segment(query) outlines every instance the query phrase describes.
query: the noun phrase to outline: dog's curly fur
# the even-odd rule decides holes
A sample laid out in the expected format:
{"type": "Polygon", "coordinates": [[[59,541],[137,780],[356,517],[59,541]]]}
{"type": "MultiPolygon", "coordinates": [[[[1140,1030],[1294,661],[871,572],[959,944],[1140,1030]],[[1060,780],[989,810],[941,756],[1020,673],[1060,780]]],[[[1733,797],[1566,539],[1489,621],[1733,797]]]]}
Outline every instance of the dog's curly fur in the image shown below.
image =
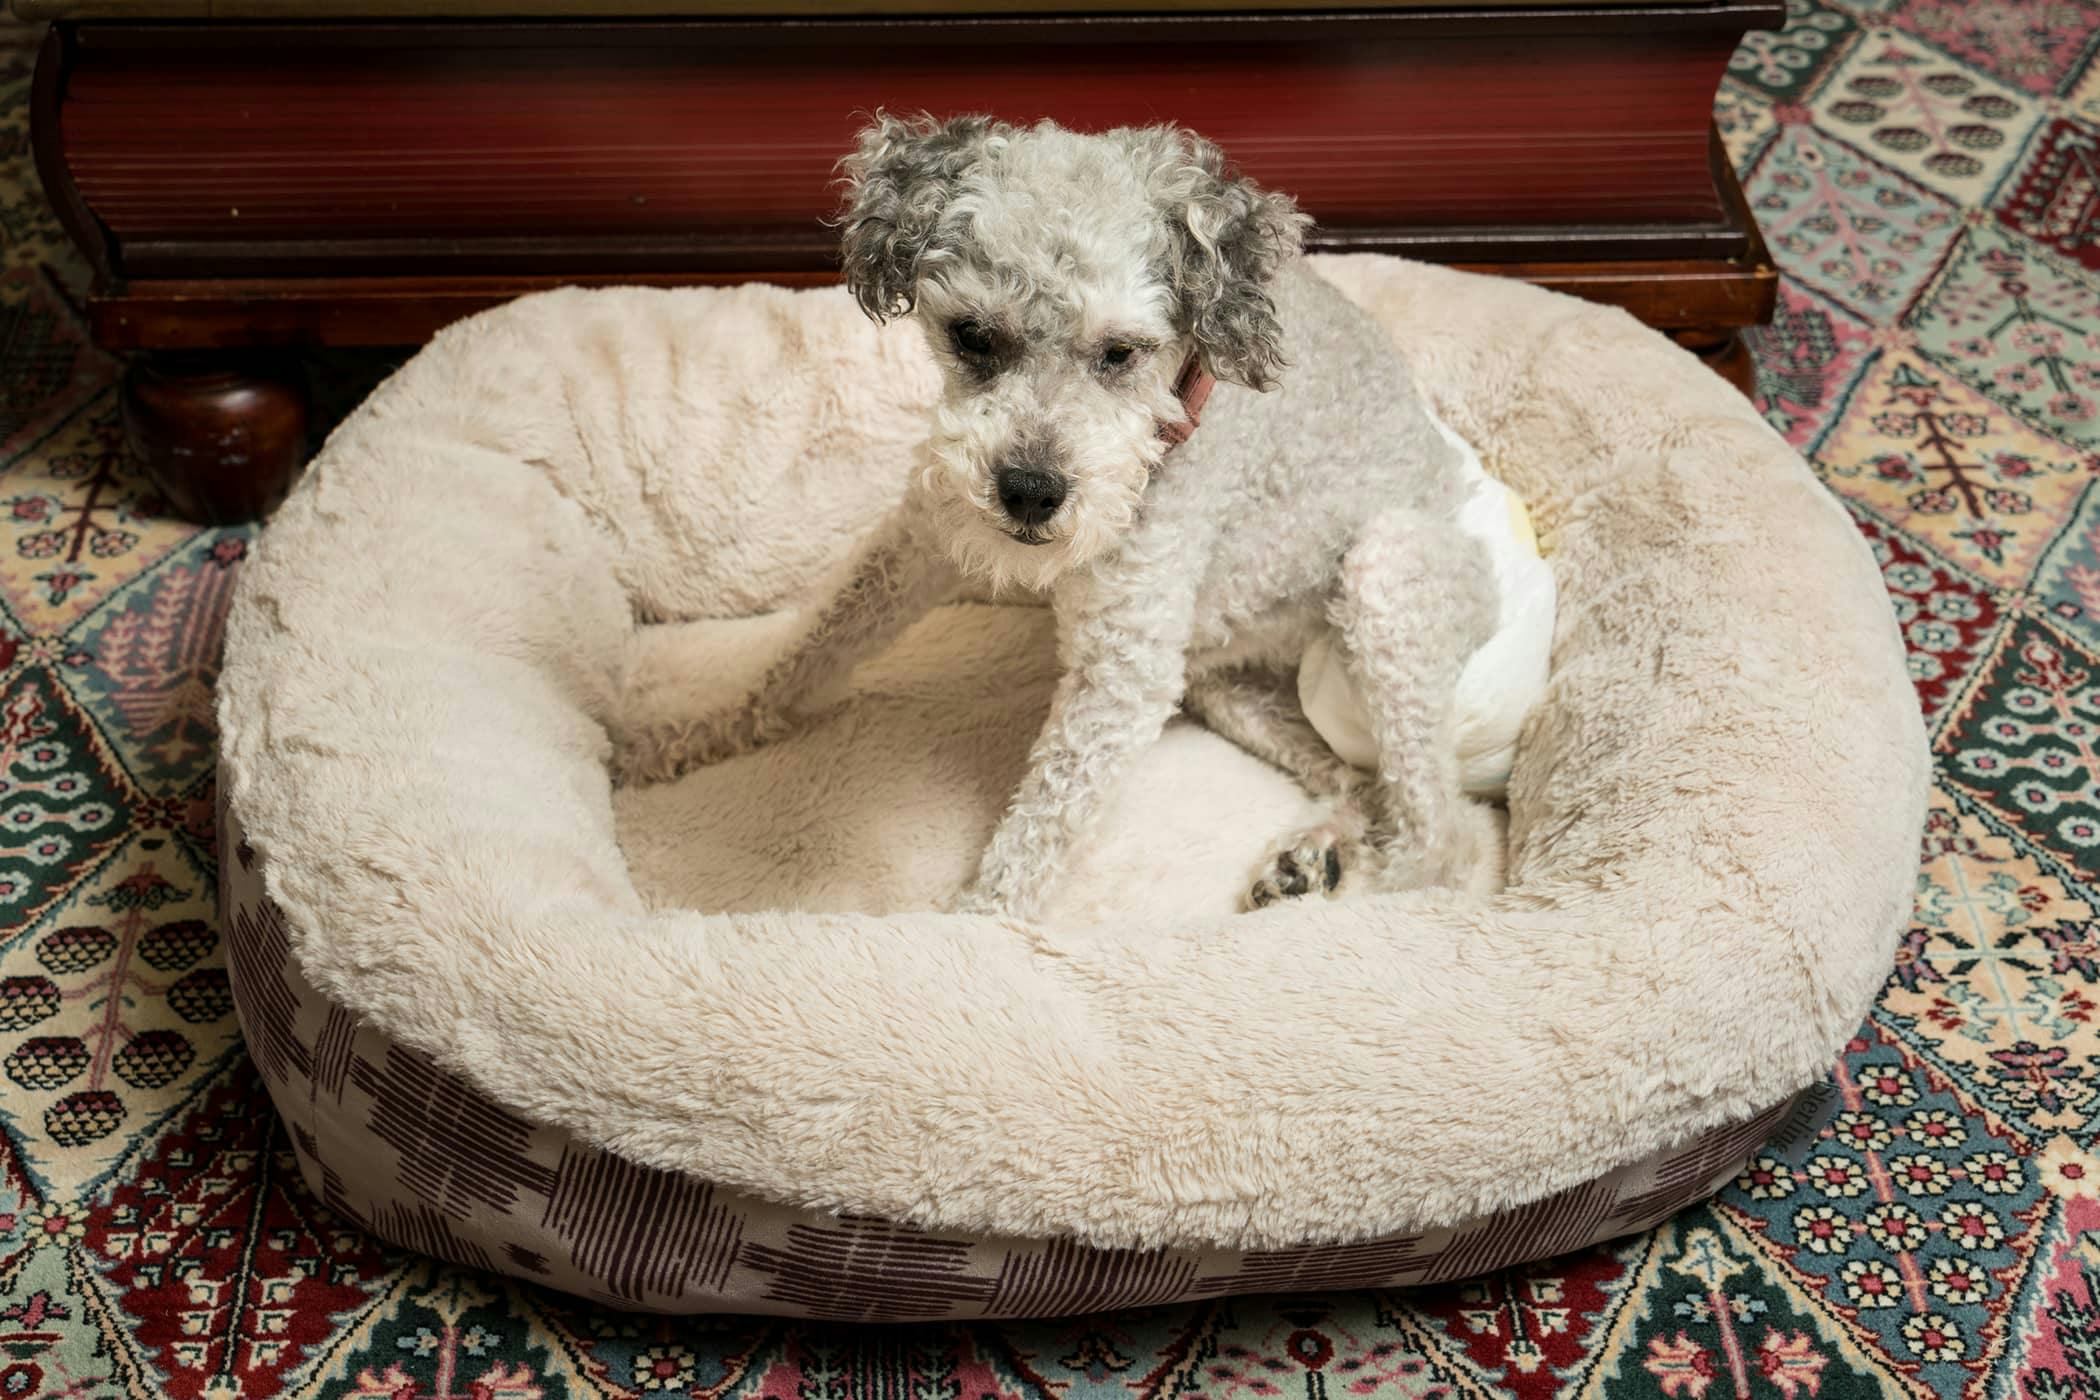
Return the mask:
{"type": "Polygon", "coordinates": [[[1047,591],[1056,611],[1064,675],[1029,766],[961,907],[1030,916],[1124,766],[1180,707],[1338,804],[1329,822],[1283,839],[1248,891],[1253,905],[1361,880],[1374,888],[1490,885],[1499,875],[1499,840],[1488,811],[1461,792],[1451,734],[1453,690],[1464,662],[1495,626],[1493,575],[1477,544],[1453,525],[1463,490],[1456,452],[1435,430],[1384,332],[1296,260],[1306,222],[1289,199],[1236,175],[1213,143],[1170,126],[1084,134],[963,117],[944,122],[879,115],[846,159],[842,239],[847,285],[870,316],[915,318],[946,375],[923,460],[904,506],[871,543],[848,584],[740,709],[639,737],[625,756],[631,775],[656,778],[769,741],[836,689],[857,662],[963,583],[1047,591]],[[1308,641],[1327,627],[1337,631],[1381,746],[1377,774],[1348,769],[1311,730],[1287,686],[1308,641]],[[1025,522],[1001,504],[1000,472],[1017,464],[1056,476],[1065,494],[1047,521],[1025,522]],[[1200,431],[1170,456],[1160,426],[1185,421],[1174,381],[1192,355],[1220,380],[1200,431]]]}

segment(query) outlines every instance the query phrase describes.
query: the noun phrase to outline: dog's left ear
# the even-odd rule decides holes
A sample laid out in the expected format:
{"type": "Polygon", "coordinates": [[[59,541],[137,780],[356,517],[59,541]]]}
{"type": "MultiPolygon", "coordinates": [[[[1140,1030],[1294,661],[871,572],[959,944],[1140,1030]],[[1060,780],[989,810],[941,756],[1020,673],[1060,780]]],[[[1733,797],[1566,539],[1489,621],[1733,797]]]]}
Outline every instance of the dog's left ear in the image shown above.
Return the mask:
{"type": "Polygon", "coordinates": [[[1278,270],[1301,252],[1304,230],[1311,222],[1287,195],[1264,190],[1230,168],[1216,144],[1187,131],[1157,128],[1138,134],[1165,144],[1156,163],[1153,187],[1165,215],[1171,247],[1168,279],[1177,294],[1182,327],[1194,340],[1208,370],[1219,379],[1261,390],[1272,388],[1286,363],[1281,328],[1268,286],[1278,270]]]}
{"type": "Polygon", "coordinates": [[[842,231],[842,260],[846,284],[864,311],[878,322],[909,313],[914,308],[921,266],[938,242],[944,214],[963,174],[982,156],[988,142],[1002,136],[1007,128],[982,116],[961,116],[943,122],[925,114],[910,120],[879,112],[858,137],[856,150],[839,162],[845,185],[844,205],[837,221],[842,231]]]}

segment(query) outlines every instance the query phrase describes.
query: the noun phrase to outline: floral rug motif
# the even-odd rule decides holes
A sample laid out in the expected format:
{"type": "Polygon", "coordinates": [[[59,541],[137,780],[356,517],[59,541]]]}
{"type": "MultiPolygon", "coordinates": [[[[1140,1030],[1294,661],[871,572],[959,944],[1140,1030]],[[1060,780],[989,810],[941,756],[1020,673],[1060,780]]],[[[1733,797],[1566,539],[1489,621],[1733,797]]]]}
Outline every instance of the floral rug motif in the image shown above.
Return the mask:
{"type": "MultiPolygon", "coordinates": [[[[747,1395],[789,1400],[1085,1400],[1088,1396],[1661,1398],[2100,1397],[2100,558],[2100,0],[1789,0],[1786,30],[1751,37],[1728,70],[1716,116],[1785,277],[1778,317],[1757,339],[1762,408],[1845,504],[1882,562],[1938,762],[1915,915],[1885,995],[1830,1072],[1835,1114],[1812,1143],[1763,1153],[1721,1197],[1644,1235],[1462,1285],[1421,1291],[1234,1299],[1057,1322],[884,1328],[626,1315],[388,1249],[335,1217],[303,1188],[234,1025],[214,904],[212,688],[220,623],[250,535],[175,524],[124,458],[111,361],[87,344],[79,307],[86,272],[64,242],[31,174],[25,127],[33,35],[0,28],[0,831],[0,1399],[193,1396],[200,1400],[538,1400],[747,1395]]],[[[349,402],[384,364],[347,356],[322,371],[323,400],[349,402]]]]}

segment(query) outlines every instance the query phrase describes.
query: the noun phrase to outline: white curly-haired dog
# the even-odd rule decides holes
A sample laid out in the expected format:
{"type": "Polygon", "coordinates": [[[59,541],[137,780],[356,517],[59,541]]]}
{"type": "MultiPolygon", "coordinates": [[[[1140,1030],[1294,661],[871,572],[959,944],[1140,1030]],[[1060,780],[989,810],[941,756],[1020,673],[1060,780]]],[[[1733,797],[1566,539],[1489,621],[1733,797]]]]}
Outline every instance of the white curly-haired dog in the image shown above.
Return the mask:
{"type": "Polygon", "coordinates": [[[980,117],[906,120],[880,114],[845,161],[844,258],[848,286],[871,317],[914,316],[946,375],[924,458],[902,507],[872,541],[848,584],[739,708],[647,736],[629,768],[657,778],[773,740],[837,692],[852,667],[966,582],[1046,591],[1055,609],[1063,674],[1027,770],[958,908],[1031,916],[1129,762],[1180,708],[1336,804],[1328,821],[1282,840],[1251,883],[1250,904],[1362,883],[1372,888],[1486,887],[1500,876],[1500,836],[1489,810],[1462,790],[1452,734],[1454,688],[1465,661],[1496,626],[1496,584],[1478,543],[1453,527],[1463,493],[1457,448],[1434,426],[1386,332],[1296,260],[1306,221],[1289,198],[1237,177],[1211,142],[1170,126],[1076,134],[1048,122],[1024,129],[980,117]],[[1377,743],[1375,775],[1346,764],[1305,718],[1292,685],[1309,642],[1335,635],[1377,743]]]}

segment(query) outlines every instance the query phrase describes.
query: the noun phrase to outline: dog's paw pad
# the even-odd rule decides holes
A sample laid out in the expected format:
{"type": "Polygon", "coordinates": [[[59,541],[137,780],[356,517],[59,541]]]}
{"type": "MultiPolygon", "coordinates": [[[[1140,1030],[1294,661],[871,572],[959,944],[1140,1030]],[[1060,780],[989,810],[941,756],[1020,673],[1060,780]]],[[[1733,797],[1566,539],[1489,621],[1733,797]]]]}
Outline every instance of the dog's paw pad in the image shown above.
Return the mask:
{"type": "Polygon", "coordinates": [[[1259,908],[1287,899],[1334,892],[1343,875],[1343,854],[1337,834],[1324,828],[1301,834],[1285,844],[1268,859],[1246,896],[1248,908],[1259,908]]]}

